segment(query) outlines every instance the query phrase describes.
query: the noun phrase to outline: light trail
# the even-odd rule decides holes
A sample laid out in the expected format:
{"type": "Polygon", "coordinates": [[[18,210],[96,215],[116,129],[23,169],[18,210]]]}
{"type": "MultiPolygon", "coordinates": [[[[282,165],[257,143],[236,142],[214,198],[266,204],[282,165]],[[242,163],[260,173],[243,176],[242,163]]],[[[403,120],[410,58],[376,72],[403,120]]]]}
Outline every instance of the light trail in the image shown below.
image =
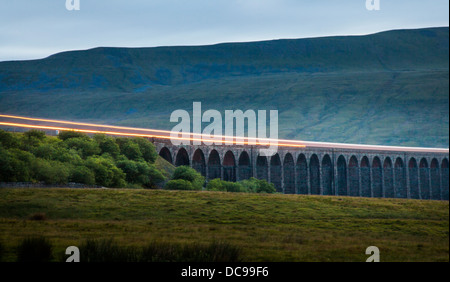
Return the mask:
{"type": "MultiPolygon", "coordinates": [[[[152,134],[142,134],[126,132],[121,132],[102,130],[93,130],[77,128],[56,127],[39,125],[34,125],[19,123],[10,123],[0,122],[0,125],[5,125],[30,128],[37,128],[55,130],[72,130],[87,133],[100,133],[116,135],[154,138],[183,140],[187,141],[220,142],[227,144],[244,145],[255,145],[264,146],[277,145],[283,147],[294,147],[303,148],[308,147],[325,148],[348,149],[366,150],[387,151],[420,152],[449,153],[449,149],[441,148],[406,147],[396,146],[369,145],[321,142],[306,141],[279,139],[229,136],[225,135],[215,135],[215,138],[220,138],[223,140],[210,139],[211,135],[196,133],[189,133],[190,136],[198,136],[198,138],[172,137],[166,135],[152,134]],[[230,141],[229,139],[238,139],[235,141],[230,141]],[[237,141],[239,139],[248,141],[237,141]],[[261,141],[269,141],[267,142],[259,142],[261,141]],[[250,142],[251,139],[255,141],[250,142]]],[[[97,124],[67,121],[9,115],[0,114],[0,117],[12,119],[18,119],[32,121],[66,124],[102,128],[109,128],[123,130],[128,130],[146,132],[152,132],[171,135],[172,131],[140,128],[97,124]]]]}
{"type": "Polygon", "coordinates": [[[180,140],[190,141],[211,142],[220,142],[228,144],[237,145],[251,145],[266,146],[275,145],[283,147],[295,147],[302,148],[306,147],[305,145],[289,144],[277,143],[279,144],[257,142],[254,145],[253,142],[237,141],[229,141],[225,140],[219,141],[212,139],[187,138],[181,137],[176,137],[161,135],[140,134],[124,132],[117,132],[96,130],[92,130],[76,128],[56,127],[51,126],[35,125],[15,123],[0,122],[0,125],[27,128],[32,128],[52,130],[69,131],[74,131],[86,133],[101,134],[113,135],[138,137],[157,138],[173,140],[173,139],[180,140]]]}
{"type": "MultiPolygon", "coordinates": [[[[57,120],[38,118],[25,117],[21,116],[8,115],[0,114],[0,117],[15,119],[20,119],[24,120],[37,121],[75,125],[87,126],[92,127],[105,127],[109,128],[129,130],[138,131],[149,131],[161,133],[171,134],[173,131],[164,130],[150,129],[130,127],[121,126],[105,125],[89,123],[73,122],[69,121],[57,120]]],[[[260,141],[286,142],[299,144],[304,145],[302,141],[295,140],[277,139],[266,138],[252,137],[240,137],[224,135],[213,135],[217,138],[228,139],[240,138],[241,139],[260,141]]],[[[206,134],[198,133],[189,133],[190,135],[203,137],[210,138],[210,136],[206,134]]]]}

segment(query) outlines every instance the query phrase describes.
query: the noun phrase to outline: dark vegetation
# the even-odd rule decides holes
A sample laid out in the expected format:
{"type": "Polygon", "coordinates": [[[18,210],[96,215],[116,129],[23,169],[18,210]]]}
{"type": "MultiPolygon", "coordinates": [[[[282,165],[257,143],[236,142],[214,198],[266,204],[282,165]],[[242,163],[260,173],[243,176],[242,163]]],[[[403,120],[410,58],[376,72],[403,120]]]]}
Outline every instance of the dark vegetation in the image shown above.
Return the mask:
{"type": "MultiPolygon", "coordinates": [[[[131,138],[111,137],[104,135],[96,135],[90,137],[82,133],[72,131],[60,132],[57,137],[45,135],[43,131],[31,130],[24,133],[11,133],[0,129],[0,182],[44,182],[48,184],[66,184],[70,182],[107,187],[128,188],[164,188],[170,190],[202,190],[205,185],[205,178],[193,168],[186,166],[175,167],[163,160],[157,161],[158,157],[154,145],[149,141],[143,138],[131,138]],[[165,179],[170,180],[164,184],[165,179]]],[[[259,180],[253,178],[237,183],[227,182],[216,178],[206,185],[206,190],[217,191],[260,193],[274,193],[276,188],[265,180],[259,180]]],[[[32,216],[34,220],[45,219],[45,214],[36,214],[32,216]]]]}
{"type": "Polygon", "coordinates": [[[79,258],[81,262],[237,262],[241,260],[241,250],[240,248],[224,242],[214,242],[207,244],[194,243],[190,244],[185,244],[166,242],[153,242],[139,248],[135,247],[125,247],[120,245],[112,239],[87,239],[80,247],[80,253],[83,255],[79,258]]]}
{"type": "Polygon", "coordinates": [[[369,35],[267,41],[261,42],[221,44],[210,46],[145,48],[100,48],[56,54],[42,60],[7,62],[0,62],[0,113],[144,127],[170,130],[175,125],[169,122],[170,113],[178,109],[192,110],[192,101],[201,101],[203,110],[216,109],[222,113],[226,110],[279,110],[279,136],[283,138],[316,141],[415,146],[448,147],[449,125],[449,27],[411,30],[398,30],[369,35]]]}
{"type": "Polygon", "coordinates": [[[31,237],[23,239],[17,248],[17,262],[50,262],[53,258],[53,247],[51,243],[48,238],[41,236],[37,237],[31,237]]]}
{"type": "Polygon", "coordinates": [[[47,136],[41,131],[33,130],[22,133],[12,133],[0,130],[0,182],[44,182],[48,184],[65,184],[71,182],[108,187],[133,187],[156,188],[165,178],[161,171],[155,166],[157,154],[153,144],[148,140],[141,138],[114,138],[104,135],[96,135],[91,137],[78,132],[61,132],[57,137],[47,136]]]}

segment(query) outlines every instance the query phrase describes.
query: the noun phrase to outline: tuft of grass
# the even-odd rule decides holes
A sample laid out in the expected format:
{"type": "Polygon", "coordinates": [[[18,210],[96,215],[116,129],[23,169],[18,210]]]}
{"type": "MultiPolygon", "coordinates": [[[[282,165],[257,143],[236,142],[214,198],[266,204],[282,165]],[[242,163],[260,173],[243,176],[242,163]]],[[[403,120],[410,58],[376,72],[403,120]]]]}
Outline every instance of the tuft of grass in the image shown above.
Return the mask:
{"type": "Polygon", "coordinates": [[[184,245],[164,242],[154,242],[143,248],[141,259],[142,262],[238,262],[242,260],[241,256],[242,252],[241,248],[225,242],[217,242],[215,241],[209,244],[201,244],[197,243],[184,245]]]}
{"type": "Polygon", "coordinates": [[[50,241],[46,237],[41,236],[37,237],[31,237],[23,239],[17,248],[17,262],[50,262],[53,257],[52,250],[53,252],[53,247],[50,241]]]}
{"type": "Polygon", "coordinates": [[[87,239],[80,247],[80,261],[83,262],[134,262],[138,261],[138,253],[136,249],[131,247],[124,247],[120,246],[112,239],[87,239]]]}
{"type": "Polygon", "coordinates": [[[83,262],[237,262],[241,261],[241,248],[225,242],[213,242],[209,244],[201,244],[197,243],[191,244],[184,244],[168,242],[153,242],[140,248],[120,245],[112,239],[87,239],[80,247],[80,261],[83,262]]]}

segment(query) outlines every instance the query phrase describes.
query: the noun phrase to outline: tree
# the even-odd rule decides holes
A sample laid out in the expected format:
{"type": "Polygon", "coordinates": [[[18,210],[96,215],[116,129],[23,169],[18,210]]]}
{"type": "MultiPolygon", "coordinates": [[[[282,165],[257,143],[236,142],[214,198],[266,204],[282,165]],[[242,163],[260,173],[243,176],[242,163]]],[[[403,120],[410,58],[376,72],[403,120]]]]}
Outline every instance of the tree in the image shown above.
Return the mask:
{"type": "Polygon", "coordinates": [[[70,174],[70,180],[71,182],[87,184],[88,185],[94,185],[95,183],[95,176],[93,172],[88,168],[84,166],[75,166],[71,169],[70,174]]]}
{"type": "Polygon", "coordinates": [[[119,145],[115,142],[114,138],[107,136],[103,134],[95,134],[94,139],[97,143],[98,144],[101,151],[101,154],[108,153],[114,158],[116,158],[120,154],[120,150],[119,145]]]}
{"type": "Polygon", "coordinates": [[[126,142],[121,148],[121,153],[125,155],[128,159],[133,160],[139,160],[143,159],[142,154],[139,147],[136,143],[129,141],[130,142],[126,142]]]}
{"type": "Polygon", "coordinates": [[[15,148],[18,147],[19,143],[19,141],[16,134],[11,133],[0,129],[0,146],[2,146],[7,149],[11,148],[15,148]]]}
{"type": "Polygon", "coordinates": [[[68,182],[69,172],[67,166],[62,163],[55,161],[50,161],[43,159],[37,158],[33,163],[32,168],[33,178],[39,181],[43,181],[47,184],[67,184],[68,182]]]}
{"type": "Polygon", "coordinates": [[[58,134],[58,138],[64,141],[71,138],[85,138],[83,139],[89,138],[87,135],[81,132],[71,131],[62,131],[58,134]]]}
{"type": "Polygon", "coordinates": [[[88,138],[88,139],[81,137],[73,137],[75,138],[71,138],[67,139],[63,142],[68,149],[74,149],[78,151],[80,155],[84,158],[94,155],[96,155],[100,153],[100,149],[97,143],[92,140],[92,139],[88,138]]]}
{"type": "Polygon", "coordinates": [[[157,154],[154,144],[149,141],[149,140],[142,138],[133,138],[132,140],[138,145],[144,159],[146,161],[153,164],[158,156],[158,152],[157,154]]]}
{"type": "Polygon", "coordinates": [[[114,163],[107,159],[102,157],[95,156],[89,157],[86,161],[86,166],[94,172],[96,184],[107,187],[122,187],[126,186],[125,178],[126,176],[124,172],[120,169],[116,167],[114,163]]]}

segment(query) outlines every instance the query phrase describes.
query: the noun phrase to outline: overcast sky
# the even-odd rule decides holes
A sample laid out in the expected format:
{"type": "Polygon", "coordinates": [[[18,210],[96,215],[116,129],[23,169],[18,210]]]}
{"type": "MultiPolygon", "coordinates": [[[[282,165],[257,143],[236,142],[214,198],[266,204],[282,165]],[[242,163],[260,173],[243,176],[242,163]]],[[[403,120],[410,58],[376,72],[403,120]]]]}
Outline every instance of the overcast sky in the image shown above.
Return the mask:
{"type": "Polygon", "coordinates": [[[284,38],[301,38],[334,35],[359,35],[394,29],[449,26],[449,0],[380,0],[381,8],[378,12],[366,10],[366,0],[127,0],[80,0],[80,11],[70,11],[66,10],[66,0],[0,0],[0,61],[10,60],[42,58],[61,51],[91,48],[101,46],[130,47],[143,47],[185,45],[201,45],[228,42],[254,41],[284,38]]]}

